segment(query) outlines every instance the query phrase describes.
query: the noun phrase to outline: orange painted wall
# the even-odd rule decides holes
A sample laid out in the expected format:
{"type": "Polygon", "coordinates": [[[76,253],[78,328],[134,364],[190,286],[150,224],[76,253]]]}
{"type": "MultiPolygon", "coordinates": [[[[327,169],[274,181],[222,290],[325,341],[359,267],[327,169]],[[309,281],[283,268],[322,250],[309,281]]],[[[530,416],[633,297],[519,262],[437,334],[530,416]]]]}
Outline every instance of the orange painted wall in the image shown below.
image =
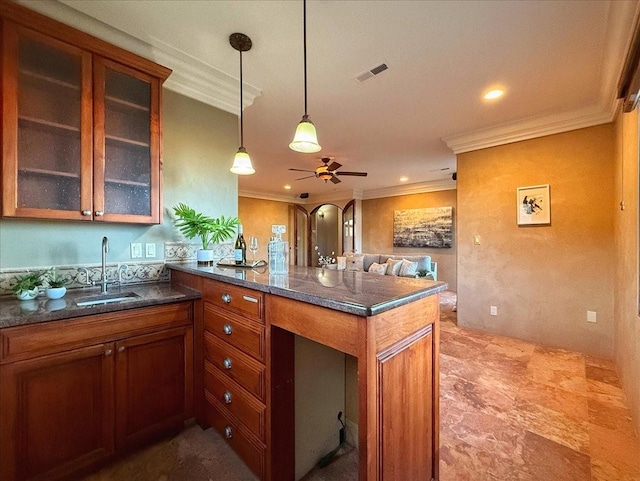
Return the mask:
{"type": "Polygon", "coordinates": [[[639,150],[638,133],[638,109],[628,114],[620,115],[616,122],[616,142],[615,189],[613,207],[614,216],[616,257],[615,266],[615,303],[614,307],[615,327],[615,362],[635,423],[636,433],[640,435],[640,317],[638,313],[638,264],[638,217],[639,213],[638,202],[638,154],[639,150]],[[620,211],[619,201],[624,199],[625,209],[620,211]]]}
{"type": "Polygon", "coordinates": [[[460,325],[553,346],[611,358],[613,354],[613,331],[614,230],[612,208],[614,201],[614,159],[615,131],[612,123],[472,152],[460,154],[457,161],[458,261],[458,321],[460,325]],[[516,221],[516,187],[550,183],[551,199],[551,225],[518,227],[516,221]],[[597,311],[597,323],[586,323],[587,310],[597,311]],[[498,306],[498,316],[490,316],[490,305],[498,306]],[[481,235],[481,245],[473,245],[473,235],[481,235]]]}
{"type": "MultiPolygon", "coordinates": [[[[274,201],[244,197],[238,197],[238,216],[243,225],[244,235],[248,247],[250,236],[258,236],[260,247],[256,255],[256,259],[267,259],[267,245],[272,234],[272,225],[286,225],[289,232],[289,203],[274,201]]],[[[247,252],[247,259],[251,260],[252,253],[247,252]]]]}
{"type": "Polygon", "coordinates": [[[456,191],[452,190],[362,200],[362,253],[382,253],[432,255],[432,260],[438,263],[438,280],[449,283],[449,289],[455,292],[457,283],[456,266],[456,252],[457,234],[455,226],[457,217],[456,200],[456,191]],[[393,248],[393,214],[395,210],[403,210],[444,206],[452,206],[454,221],[454,246],[450,248],[393,248]]]}

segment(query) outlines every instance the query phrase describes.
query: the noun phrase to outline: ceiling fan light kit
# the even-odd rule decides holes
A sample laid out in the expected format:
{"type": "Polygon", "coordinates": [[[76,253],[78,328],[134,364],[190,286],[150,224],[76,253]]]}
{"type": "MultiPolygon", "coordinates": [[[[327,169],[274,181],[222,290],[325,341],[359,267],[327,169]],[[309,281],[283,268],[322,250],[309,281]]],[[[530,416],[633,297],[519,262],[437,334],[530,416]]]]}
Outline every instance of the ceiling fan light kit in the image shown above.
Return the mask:
{"type": "Polygon", "coordinates": [[[250,157],[243,144],[243,92],[242,59],[242,52],[250,50],[252,46],[252,42],[249,37],[241,33],[234,33],[229,36],[229,41],[232,47],[239,52],[240,58],[240,146],[234,158],[234,162],[230,170],[233,173],[239,175],[250,175],[255,173],[250,157]]]}
{"type": "Polygon", "coordinates": [[[293,141],[289,145],[290,149],[298,152],[307,153],[313,153],[321,151],[321,147],[318,143],[316,129],[314,125],[311,121],[307,113],[307,69],[306,34],[306,0],[303,0],[303,43],[304,65],[304,114],[296,129],[293,141]]]}
{"type": "Polygon", "coordinates": [[[339,175],[346,176],[352,176],[367,177],[367,172],[336,172],[342,165],[335,161],[330,164],[331,158],[327,157],[324,157],[320,160],[324,163],[313,171],[294,168],[289,168],[290,171],[309,172],[313,174],[313,175],[308,176],[296,179],[294,180],[301,180],[313,177],[315,177],[325,181],[325,183],[329,180],[335,184],[342,182],[338,177],[339,175]]]}

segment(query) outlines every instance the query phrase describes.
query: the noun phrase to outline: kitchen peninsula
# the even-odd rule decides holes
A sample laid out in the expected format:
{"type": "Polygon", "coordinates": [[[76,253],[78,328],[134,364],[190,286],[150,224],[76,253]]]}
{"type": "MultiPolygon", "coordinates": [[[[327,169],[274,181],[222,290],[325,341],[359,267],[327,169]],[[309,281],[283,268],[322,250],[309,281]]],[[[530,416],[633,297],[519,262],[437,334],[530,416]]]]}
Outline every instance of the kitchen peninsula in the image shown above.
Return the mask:
{"type": "Polygon", "coordinates": [[[271,276],[267,270],[203,267],[192,264],[170,264],[172,284],[186,286],[203,293],[194,310],[194,350],[195,416],[200,425],[215,427],[260,479],[274,481],[294,480],[294,360],[293,337],[299,335],[357,358],[359,426],[359,481],[422,480],[438,479],[439,381],[438,377],[439,311],[438,293],[448,286],[441,282],[373,275],[368,273],[292,266],[288,274],[271,276]]]}

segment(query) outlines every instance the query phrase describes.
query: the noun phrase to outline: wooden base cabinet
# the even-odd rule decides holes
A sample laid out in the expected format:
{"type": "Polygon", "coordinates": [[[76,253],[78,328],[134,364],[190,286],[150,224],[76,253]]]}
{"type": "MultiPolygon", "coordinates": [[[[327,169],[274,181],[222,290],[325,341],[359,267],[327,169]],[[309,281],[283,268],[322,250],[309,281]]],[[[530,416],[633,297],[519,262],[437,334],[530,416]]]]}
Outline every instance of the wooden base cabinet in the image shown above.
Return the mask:
{"type": "Polygon", "coordinates": [[[84,473],[117,454],[183,429],[184,421],[193,415],[193,358],[192,303],[188,302],[68,320],[0,330],[1,351],[0,368],[0,480],[5,481],[53,481],[84,473]]]}

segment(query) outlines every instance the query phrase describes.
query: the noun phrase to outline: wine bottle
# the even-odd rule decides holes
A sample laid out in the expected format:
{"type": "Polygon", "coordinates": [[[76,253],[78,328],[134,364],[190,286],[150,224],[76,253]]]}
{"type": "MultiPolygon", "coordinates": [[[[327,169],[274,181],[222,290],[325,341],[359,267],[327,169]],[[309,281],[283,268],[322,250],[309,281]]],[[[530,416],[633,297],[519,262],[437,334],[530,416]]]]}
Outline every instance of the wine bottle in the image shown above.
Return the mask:
{"type": "Polygon", "coordinates": [[[240,223],[238,226],[238,235],[235,243],[234,252],[234,256],[235,264],[238,265],[242,264],[246,264],[246,243],[243,236],[243,227],[240,223]]]}

